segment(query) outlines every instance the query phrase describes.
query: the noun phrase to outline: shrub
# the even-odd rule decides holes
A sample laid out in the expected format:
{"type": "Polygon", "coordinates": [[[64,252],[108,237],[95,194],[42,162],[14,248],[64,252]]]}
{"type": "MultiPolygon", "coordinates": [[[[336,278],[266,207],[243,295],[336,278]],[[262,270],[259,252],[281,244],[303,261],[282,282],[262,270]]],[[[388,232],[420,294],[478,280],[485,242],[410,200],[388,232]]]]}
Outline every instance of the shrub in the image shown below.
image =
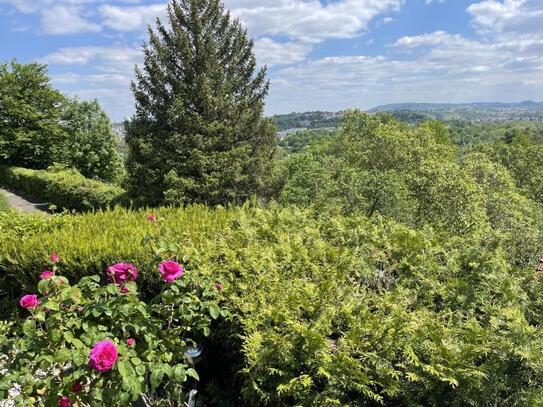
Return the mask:
{"type": "Polygon", "coordinates": [[[542,323],[542,279],[529,268],[523,268],[508,259],[508,241],[486,229],[468,236],[445,238],[429,229],[417,231],[377,217],[318,215],[308,210],[287,209],[227,208],[210,209],[202,206],[190,206],[185,209],[159,209],[155,216],[164,223],[149,222],[146,211],[119,210],[61,217],[62,221],[21,239],[13,236],[0,237],[0,286],[11,293],[3,297],[13,305],[22,293],[31,291],[50,251],[57,250],[60,255],[59,267],[70,281],[78,281],[82,276],[102,273],[112,263],[126,260],[139,268],[138,284],[141,299],[151,298],[161,290],[151,254],[143,250],[139,242],[156,228],[172,245],[167,248],[183,257],[187,267],[223,287],[224,304],[235,316],[232,321],[215,329],[210,341],[215,376],[207,379],[206,393],[220,401],[208,405],[269,406],[322,406],[425,405],[429,406],[536,405],[543,402],[543,337],[538,326],[542,323]]]}
{"type": "MultiPolygon", "coordinates": [[[[10,357],[7,361],[0,362],[0,368],[5,369],[0,375],[0,399],[6,399],[9,391],[17,383],[21,393],[13,400],[18,403],[36,402],[46,405],[71,405],[76,402],[115,406],[127,405],[143,397],[154,405],[182,405],[185,400],[185,382],[191,377],[198,380],[199,376],[184,355],[189,346],[198,346],[202,338],[209,336],[212,319],[228,315],[227,310],[221,310],[217,301],[220,293],[213,283],[193,269],[185,269],[175,260],[162,261],[160,270],[171,269],[176,272],[164,278],[161,291],[149,304],[139,298],[136,283],[139,271],[132,265],[123,263],[111,266],[107,271],[109,284],[101,286],[99,276],[83,277],[77,285],[71,286],[65,277],[61,277],[55,263],[59,257],[55,254],[51,258],[53,270],[42,274],[38,286],[39,296],[35,294],[24,295],[19,304],[30,313],[19,328],[24,335],[18,336],[5,335],[0,347],[1,353],[10,357]]],[[[154,243],[155,259],[170,258],[172,244],[157,236],[151,236],[145,241],[154,243]]]]}
{"type": "Polygon", "coordinates": [[[4,195],[0,192],[0,212],[3,212],[8,210],[9,208],[10,207],[8,202],[4,195]]]}
{"type": "Polygon", "coordinates": [[[0,183],[21,192],[45,201],[61,209],[80,211],[85,211],[111,207],[124,201],[124,192],[120,187],[85,178],[75,170],[52,168],[48,170],[36,170],[14,167],[0,167],[0,183]]]}

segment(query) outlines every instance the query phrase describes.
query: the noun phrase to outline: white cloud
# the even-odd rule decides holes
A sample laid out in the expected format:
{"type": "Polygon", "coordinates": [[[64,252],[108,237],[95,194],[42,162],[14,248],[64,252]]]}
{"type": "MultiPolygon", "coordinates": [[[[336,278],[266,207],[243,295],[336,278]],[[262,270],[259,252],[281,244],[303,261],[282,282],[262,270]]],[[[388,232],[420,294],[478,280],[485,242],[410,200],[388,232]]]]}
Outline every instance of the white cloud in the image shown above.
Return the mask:
{"type": "Polygon", "coordinates": [[[470,5],[467,10],[472,17],[475,25],[481,32],[486,33],[505,33],[503,32],[522,34],[543,34],[543,0],[506,0],[502,1],[490,0],[486,0],[481,2],[470,5]]]}
{"type": "Polygon", "coordinates": [[[283,43],[277,42],[267,37],[263,37],[255,42],[255,51],[257,58],[258,64],[271,66],[276,65],[287,65],[303,61],[308,53],[312,48],[312,44],[300,42],[291,42],[283,43]]]}
{"type": "Polygon", "coordinates": [[[267,35],[283,35],[293,39],[308,41],[320,41],[331,38],[352,38],[368,28],[369,22],[378,15],[397,10],[402,6],[404,0],[342,0],[331,3],[324,4],[317,0],[276,0],[272,1],[260,0],[226,0],[226,7],[246,25],[251,33],[256,36],[267,35]]]}
{"type": "Polygon", "coordinates": [[[428,33],[416,36],[405,36],[397,40],[394,46],[398,48],[406,48],[408,49],[426,46],[434,46],[447,43],[448,44],[462,42],[466,41],[462,36],[458,35],[453,35],[448,33],[444,31],[437,31],[432,33],[428,33]]]}
{"type": "Polygon", "coordinates": [[[356,106],[366,108],[385,103],[410,101],[417,102],[517,101],[527,99],[540,100],[543,93],[543,41],[535,35],[521,36],[508,32],[500,32],[478,40],[466,38],[458,34],[437,31],[416,36],[406,36],[397,40],[390,49],[392,55],[372,57],[368,56],[330,57],[314,61],[309,61],[277,71],[272,79],[271,94],[268,105],[268,112],[279,112],[324,109],[334,110],[356,106]]]}
{"type": "Polygon", "coordinates": [[[166,4],[155,4],[151,5],[130,7],[121,7],[109,5],[104,5],[99,8],[99,12],[103,20],[104,25],[116,31],[133,31],[140,30],[150,24],[153,24],[157,17],[164,17],[166,14],[166,4]]]}
{"type": "Polygon", "coordinates": [[[91,46],[87,47],[83,47],[63,48],[47,55],[40,60],[42,63],[54,65],[77,65],[82,66],[92,64],[98,71],[113,73],[124,73],[134,71],[134,66],[141,61],[143,57],[140,48],[120,47],[102,47],[91,46]]]}
{"type": "Polygon", "coordinates": [[[72,34],[88,32],[97,32],[101,30],[101,26],[86,19],[81,15],[82,11],[77,6],[63,5],[57,5],[44,9],[41,13],[41,22],[43,30],[47,33],[55,35],[62,34],[72,34]]]}

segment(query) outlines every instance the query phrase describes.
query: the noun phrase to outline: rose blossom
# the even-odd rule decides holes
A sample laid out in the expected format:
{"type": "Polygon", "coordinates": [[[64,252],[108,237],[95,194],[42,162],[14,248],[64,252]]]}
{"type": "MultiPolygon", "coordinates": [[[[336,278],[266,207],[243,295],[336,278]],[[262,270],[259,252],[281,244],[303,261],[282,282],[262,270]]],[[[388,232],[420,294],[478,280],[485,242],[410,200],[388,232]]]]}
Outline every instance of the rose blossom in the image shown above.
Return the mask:
{"type": "Polygon", "coordinates": [[[138,276],[138,272],[137,268],[133,265],[128,263],[118,263],[111,266],[107,269],[107,274],[109,279],[112,283],[119,284],[123,284],[129,281],[135,281],[138,276]]]}
{"type": "Polygon", "coordinates": [[[169,284],[173,283],[176,279],[182,276],[184,272],[183,267],[178,263],[174,261],[170,260],[169,261],[165,261],[161,263],[159,267],[159,271],[164,281],[169,284]]]}
{"type": "Polygon", "coordinates": [[[111,370],[116,361],[118,357],[118,352],[117,348],[115,344],[109,340],[105,340],[96,343],[92,349],[89,358],[89,363],[90,367],[98,371],[103,372],[111,370]]]}
{"type": "Polygon", "coordinates": [[[215,287],[218,291],[222,291],[224,289],[224,285],[220,283],[216,283],[215,286],[215,287]]]}
{"type": "Polygon", "coordinates": [[[126,343],[128,347],[133,347],[137,344],[136,343],[135,339],[131,338],[130,338],[128,339],[127,339],[126,343]]]}
{"type": "Polygon", "coordinates": [[[21,307],[28,309],[32,309],[37,307],[39,305],[39,301],[37,295],[26,295],[21,298],[20,303],[21,307]]]}
{"type": "Polygon", "coordinates": [[[71,390],[73,393],[77,393],[80,392],[83,388],[83,387],[80,382],[76,382],[72,384],[71,390]]]}
{"type": "Polygon", "coordinates": [[[70,400],[67,396],[62,396],[58,401],[58,407],[71,407],[72,405],[71,401],[70,400]]]}
{"type": "Polygon", "coordinates": [[[150,214],[152,215],[149,215],[147,219],[151,222],[156,222],[157,220],[157,216],[154,214],[150,214]]]}
{"type": "Polygon", "coordinates": [[[59,262],[60,258],[59,254],[56,252],[52,252],[50,256],[50,260],[54,263],[55,263],[59,262]]]}
{"type": "Polygon", "coordinates": [[[40,279],[43,280],[49,279],[49,278],[53,277],[54,273],[52,271],[48,270],[44,270],[40,275],[40,279]]]}

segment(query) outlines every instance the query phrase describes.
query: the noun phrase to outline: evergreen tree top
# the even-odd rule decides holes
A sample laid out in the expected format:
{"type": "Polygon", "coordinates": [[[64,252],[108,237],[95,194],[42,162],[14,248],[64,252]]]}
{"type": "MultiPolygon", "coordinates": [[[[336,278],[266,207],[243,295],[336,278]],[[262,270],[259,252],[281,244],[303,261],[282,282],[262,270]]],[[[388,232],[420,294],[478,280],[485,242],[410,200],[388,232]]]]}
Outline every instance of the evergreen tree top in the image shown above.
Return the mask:
{"type": "Polygon", "coordinates": [[[183,111],[192,120],[199,119],[207,121],[236,119],[242,110],[250,109],[259,115],[263,112],[264,102],[270,84],[266,79],[266,66],[258,69],[253,49],[253,42],[247,35],[246,30],[237,19],[233,19],[220,0],[172,0],[168,6],[168,24],[157,19],[156,28],[148,27],[149,39],[144,45],[144,68],[136,70],[136,81],[132,86],[136,99],[137,117],[160,121],[169,110],[183,111]]]}

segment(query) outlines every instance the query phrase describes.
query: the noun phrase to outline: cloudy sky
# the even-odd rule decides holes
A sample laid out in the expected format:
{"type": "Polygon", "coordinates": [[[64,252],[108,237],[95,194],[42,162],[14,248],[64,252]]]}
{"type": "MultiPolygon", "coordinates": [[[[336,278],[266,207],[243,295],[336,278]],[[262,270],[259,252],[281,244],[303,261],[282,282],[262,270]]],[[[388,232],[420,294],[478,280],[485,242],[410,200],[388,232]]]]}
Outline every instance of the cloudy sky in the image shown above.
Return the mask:
{"type": "MultiPolygon", "coordinates": [[[[450,102],[543,100],[543,0],[225,0],[226,7],[245,24],[253,37],[259,63],[269,66],[271,89],[267,105],[267,114],[314,110],[338,110],[350,107],[369,108],[380,104],[400,102],[450,102]]],[[[130,116],[134,110],[129,87],[135,65],[141,62],[141,45],[145,38],[145,26],[164,14],[165,1],[147,0],[0,0],[0,60],[38,61],[48,65],[55,86],[67,93],[85,99],[97,98],[115,121],[130,116]]]]}

